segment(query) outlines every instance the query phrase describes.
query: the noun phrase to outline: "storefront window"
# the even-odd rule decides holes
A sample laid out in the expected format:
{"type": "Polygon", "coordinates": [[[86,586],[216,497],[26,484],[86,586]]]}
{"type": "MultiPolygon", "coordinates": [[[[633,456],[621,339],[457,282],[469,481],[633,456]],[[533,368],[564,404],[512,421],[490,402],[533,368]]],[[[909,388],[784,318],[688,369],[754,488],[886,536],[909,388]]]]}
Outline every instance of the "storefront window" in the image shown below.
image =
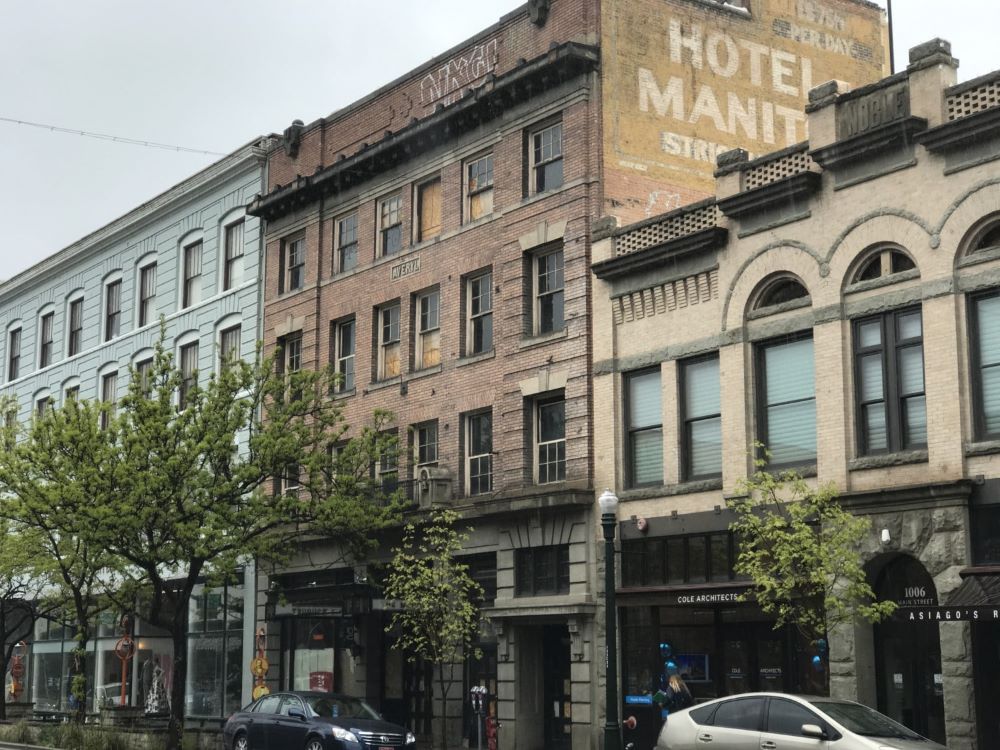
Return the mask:
{"type": "Polygon", "coordinates": [[[302,618],[294,620],[294,637],[290,689],[295,690],[315,690],[332,692],[335,688],[335,668],[336,622],[329,618],[302,618]]]}
{"type": "Polygon", "coordinates": [[[622,583],[624,587],[651,587],[667,585],[708,582],[725,582],[737,580],[733,567],[735,562],[736,546],[729,531],[717,533],[674,537],[624,540],[622,544],[622,583]]]}
{"type": "Polygon", "coordinates": [[[244,598],[242,582],[222,587],[196,587],[190,601],[189,618],[187,679],[185,689],[186,710],[188,715],[217,717],[227,715],[240,707],[241,699],[243,659],[242,650],[242,633],[244,598]]]}

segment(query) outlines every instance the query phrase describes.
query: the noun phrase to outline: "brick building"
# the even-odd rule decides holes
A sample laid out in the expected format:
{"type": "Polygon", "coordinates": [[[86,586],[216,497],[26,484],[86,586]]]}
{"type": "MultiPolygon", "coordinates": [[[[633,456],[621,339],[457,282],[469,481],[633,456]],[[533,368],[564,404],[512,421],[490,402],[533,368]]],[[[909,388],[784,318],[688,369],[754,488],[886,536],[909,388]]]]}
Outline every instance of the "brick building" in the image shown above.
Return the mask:
{"type": "Polygon", "coordinates": [[[595,433],[596,483],[621,488],[622,573],[619,592],[625,693],[647,693],[659,642],[670,642],[697,698],[756,690],[821,691],[862,701],[952,748],[997,748],[997,551],[1000,473],[995,375],[1000,290],[1000,72],[958,85],[949,43],[936,40],[912,49],[907,70],[860,89],[832,81],[810,91],[808,141],[752,160],[742,151],[719,156],[715,198],[609,232],[594,244],[594,421],[614,428],[595,433]],[[827,660],[793,632],[777,630],[752,604],[736,601],[746,584],[735,578],[726,498],[751,469],[749,449],[755,440],[770,447],[773,467],[795,467],[807,477],[837,486],[845,506],[873,521],[862,551],[876,595],[901,605],[893,620],[831,632],[827,660]]]}
{"type": "MultiPolygon", "coordinates": [[[[451,693],[452,737],[469,734],[464,688],[482,682],[491,692],[491,710],[501,719],[500,747],[595,747],[604,715],[599,569],[593,517],[596,425],[592,416],[590,235],[594,218],[609,215],[631,221],[709,194],[715,151],[741,146],[757,151],[796,143],[806,136],[800,110],[812,81],[836,78],[862,84],[883,76],[884,22],[878,7],[856,0],[797,3],[706,0],[532,0],[491,27],[341,111],[308,125],[295,122],[268,158],[268,190],[247,208],[266,221],[263,340],[268,349],[281,345],[284,368],[335,366],[345,379],[338,395],[350,423],[365,423],[379,408],[393,412],[402,455],[373,468],[389,482],[402,484],[418,507],[448,502],[474,527],[467,560],[486,588],[490,623],[483,635],[483,661],[463,665],[462,686],[451,693]]],[[[436,709],[428,699],[427,674],[388,648],[375,564],[389,553],[385,547],[368,568],[344,563],[334,540],[309,540],[293,565],[262,580],[258,620],[267,624],[272,686],[299,689],[329,677],[337,688],[365,695],[388,715],[426,736],[436,709]]]]}

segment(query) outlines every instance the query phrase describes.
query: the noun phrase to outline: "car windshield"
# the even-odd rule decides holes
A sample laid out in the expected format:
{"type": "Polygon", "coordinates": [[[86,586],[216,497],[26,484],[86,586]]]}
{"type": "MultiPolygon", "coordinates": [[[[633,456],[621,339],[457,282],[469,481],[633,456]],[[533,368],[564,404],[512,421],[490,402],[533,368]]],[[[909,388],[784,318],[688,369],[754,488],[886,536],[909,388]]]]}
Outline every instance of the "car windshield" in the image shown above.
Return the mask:
{"type": "Polygon", "coordinates": [[[922,736],[878,712],[864,705],[853,703],[829,701],[812,701],[812,704],[853,733],[868,737],[883,737],[900,738],[910,740],[925,740],[922,736]]]}
{"type": "Polygon", "coordinates": [[[331,718],[358,718],[378,720],[382,717],[365,702],[357,698],[342,696],[313,696],[307,698],[307,703],[316,716],[331,718]]]}

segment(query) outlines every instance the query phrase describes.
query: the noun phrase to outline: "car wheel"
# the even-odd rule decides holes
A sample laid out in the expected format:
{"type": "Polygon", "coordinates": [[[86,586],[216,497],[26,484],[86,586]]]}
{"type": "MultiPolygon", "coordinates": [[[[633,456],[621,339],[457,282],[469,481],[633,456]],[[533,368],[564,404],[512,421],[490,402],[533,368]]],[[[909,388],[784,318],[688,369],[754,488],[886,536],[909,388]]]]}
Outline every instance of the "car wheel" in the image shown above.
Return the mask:
{"type": "Polygon", "coordinates": [[[315,737],[308,738],[305,746],[305,750],[325,750],[323,743],[319,737],[315,737]]]}
{"type": "Polygon", "coordinates": [[[241,732],[234,737],[233,744],[233,750],[249,750],[249,742],[246,734],[241,732]]]}

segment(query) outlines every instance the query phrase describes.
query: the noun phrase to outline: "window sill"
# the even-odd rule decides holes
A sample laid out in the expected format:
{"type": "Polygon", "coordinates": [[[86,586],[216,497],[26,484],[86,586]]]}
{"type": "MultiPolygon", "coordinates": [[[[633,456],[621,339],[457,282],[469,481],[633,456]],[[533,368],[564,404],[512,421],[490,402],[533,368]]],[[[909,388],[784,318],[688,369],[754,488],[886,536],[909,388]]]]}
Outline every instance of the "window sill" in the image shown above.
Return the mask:
{"type": "Polygon", "coordinates": [[[372,382],[364,392],[366,393],[381,390],[386,388],[400,385],[402,381],[402,376],[393,376],[395,377],[374,381],[372,382]]]}
{"type": "Polygon", "coordinates": [[[971,457],[988,455],[1000,453],[1000,440],[983,440],[964,444],[964,449],[965,455],[971,457]]]}
{"type": "Polygon", "coordinates": [[[352,388],[350,389],[346,389],[334,392],[331,396],[332,399],[337,400],[346,399],[355,395],[356,395],[356,388],[352,388]]]}
{"type": "Polygon", "coordinates": [[[786,473],[794,473],[803,478],[815,478],[818,474],[817,463],[809,464],[766,465],[763,470],[775,475],[786,473]]]}
{"type": "Polygon", "coordinates": [[[438,374],[442,371],[442,365],[439,364],[434,366],[412,371],[405,376],[404,381],[405,382],[416,380],[433,375],[438,374]]]}
{"type": "Polygon", "coordinates": [[[531,336],[522,337],[519,343],[519,350],[524,350],[544,345],[552,341],[563,339],[568,336],[568,329],[564,327],[563,329],[550,333],[542,334],[531,336]]]}
{"type": "Polygon", "coordinates": [[[584,184],[584,179],[579,178],[571,181],[565,182],[560,186],[556,188],[552,188],[539,192],[532,192],[522,198],[520,205],[525,206],[540,201],[567,190],[584,184]]]}
{"type": "Polygon", "coordinates": [[[458,367],[468,366],[486,360],[494,359],[496,355],[495,349],[491,349],[491,350],[481,353],[462,357],[457,360],[456,365],[458,367]]]}
{"type": "Polygon", "coordinates": [[[926,463],[928,459],[928,450],[920,449],[884,454],[878,454],[851,459],[848,463],[848,471],[856,471],[922,463],[926,463]]]}
{"type": "Polygon", "coordinates": [[[688,481],[674,484],[667,484],[639,487],[622,491],[618,494],[622,501],[650,499],[711,491],[721,490],[723,485],[721,477],[708,479],[688,481]]]}

